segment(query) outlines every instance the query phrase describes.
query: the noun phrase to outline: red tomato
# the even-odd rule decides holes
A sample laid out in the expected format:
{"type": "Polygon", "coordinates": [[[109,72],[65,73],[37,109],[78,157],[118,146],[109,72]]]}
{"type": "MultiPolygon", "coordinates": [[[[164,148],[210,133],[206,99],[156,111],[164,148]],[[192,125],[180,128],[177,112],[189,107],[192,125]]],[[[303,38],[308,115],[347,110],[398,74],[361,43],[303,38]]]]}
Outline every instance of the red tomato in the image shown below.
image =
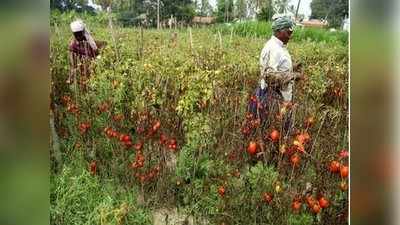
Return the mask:
{"type": "Polygon", "coordinates": [[[122,120],[124,117],[124,115],[122,114],[117,114],[119,115],[114,115],[112,119],[117,122],[122,120]]]}
{"type": "Polygon", "coordinates": [[[321,197],[319,200],[319,204],[321,208],[327,208],[329,206],[329,202],[325,197],[321,197]]]}
{"type": "Polygon", "coordinates": [[[344,149],[340,151],[339,156],[341,158],[347,158],[349,156],[349,152],[344,149]]]}
{"type": "Polygon", "coordinates": [[[105,127],[103,131],[106,133],[108,133],[106,132],[112,129],[110,127],[106,127],[106,129],[105,127]]]}
{"type": "Polygon", "coordinates": [[[246,115],[246,118],[247,120],[251,120],[253,118],[253,114],[248,112],[246,115]]]}
{"type": "Polygon", "coordinates": [[[177,142],[176,139],[175,140],[174,138],[170,140],[170,144],[172,145],[176,145],[177,142]]]}
{"type": "Polygon", "coordinates": [[[130,136],[125,134],[121,134],[119,140],[122,142],[126,142],[131,141],[131,140],[130,136]]]}
{"type": "Polygon", "coordinates": [[[142,161],[138,161],[137,163],[137,167],[140,168],[142,168],[144,166],[144,162],[142,161]]]}
{"type": "Polygon", "coordinates": [[[271,202],[273,198],[272,194],[270,193],[265,192],[264,194],[263,192],[263,198],[264,202],[269,203],[267,204],[271,203],[271,202]]]}
{"type": "Polygon", "coordinates": [[[280,136],[280,135],[279,131],[274,129],[270,134],[269,136],[271,141],[273,142],[277,142],[279,140],[280,136]]]}
{"type": "Polygon", "coordinates": [[[135,144],[134,145],[134,149],[138,151],[142,149],[143,145],[143,142],[139,142],[135,144]]]}
{"type": "Polygon", "coordinates": [[[300,162],[300,157],[299,155],[295,153],[295,154],[292,155],[290,159],[292,166],[296,167],[299,166],[300,162]]]}
{"type": "Polygon", "coordinates": [[[316,214],[318,214],[320,212],[321,208],[318,202],[316,203],[312,206],[312,211],[316,214]]]}
{"type": "Polygon", "coordinates": [[[309,142],[310,138],[310,136],[307,132],[303,132],[305,133],[302,133],[296,136],[297,141],[301,144],[303,145],[308,142],[309,142]]]}
{"type": "Polygon", "coordinates": [[[176,150],[177,146],[176,144],[172,144],[171,147],[172,150],[176,150]]]}
{"type": "Polygon", "coordinates": [[[302,203],[299,201],[293,201],[291,206],[293,210],[293,211],[298,212],[300,210],[302,203]]]}
{"type": "Polygon", "coordinates": [[[304,144],[305,142],[305,136],[304,138],[303,134],[300,134],[296,136],[296,140],[301,144],[304,144]]]}
{"type": "Polygon", "coordinates": [[[103,103],[98,107],[100,112],[104,112],[108,111],[109,105],[107,103],[103,103]]]}
{"type": "Polygon", "coordinates": [[[93,176],[94,174],[95,176],[97,169],[96,161],[92,161],[90,164],[90,172],[93,176]]]}
{"type": "Polygon", "coordinates": [[[177,147],[177,143],[176,139],[172,138],[169,142],[168,147],[169,149],[175,151],[177,147]]]}
{"type": "Polygon", "coordinates": [[[221,197],[224,197],[225,192],[225,188],[222,186],[221,185],[218,189],[218,192],[221,197]]]}
{"type": "Polygon", "coordinates": [[[310,208],[315,204],[316,200],[310,195],[306,197],[306,201],[308,205],[310,208]]]}
{"type": "Polygon", "coordinates": [[[111,137],[115,137],[114,138],[119,136],[118,132],[114,131],[111,131],[111,137]]]}
{"type": "Polygon", "coordinates": [[[86,133],[89,128],[90,128],[90,124],[88,123],[81,123],[79,126],[80,133],[82,134],[86,133]]]}
{"type": "Polygon", "coordinates": [[[255,155],[257,152],[257,143],[253,141],[252,140],[249,144],[248,149],[247,147],[247,152],[251,155],[255,155]]]}
{"type": "Polygon", "coordinates": [[[314,117],[310,116],[312,117],[308,117],[305,122],[305,123],[307,127],[311,127],[314,123],[315,121],[314,117]]]}
{"type": "Polygon", "coordinates": [[[340,166],[340,174],[342,178],[344,178],[348,177],[349,171],[348,166],[342,166],[344,165],[340,166]]]}
{"type": "Polygon", "coordinates": [[[144,127],[138,127],[137,129],[137,133],[140,134],[141,134],[145,131],[144,127]]]}
{"type": "Polygon", "coordinates": [[[337,161],[331,161],[330,166],[329,164],[329,168],[330,172],[334,173],[338,173],[340,169],[340,163],[337,161]]]}
{"type": "Polygon", "coordinates": [[[242,134],[246,136],[250,134],[250,128],[247,127],[243,127],[241,130],[242,134]]]}

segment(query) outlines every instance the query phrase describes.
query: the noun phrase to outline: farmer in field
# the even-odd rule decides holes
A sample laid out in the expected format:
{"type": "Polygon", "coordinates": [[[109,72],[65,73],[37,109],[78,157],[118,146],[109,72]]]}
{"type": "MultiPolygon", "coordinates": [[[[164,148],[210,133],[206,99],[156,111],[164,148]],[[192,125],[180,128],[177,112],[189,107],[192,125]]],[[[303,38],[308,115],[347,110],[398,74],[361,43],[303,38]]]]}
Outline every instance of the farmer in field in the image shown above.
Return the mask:
{"type": "Polygon", "coordinates": [[[90,74],[90,63],[95,57],[99,55],[99,49],[105,45],[105,42],[98,42],[94,40],[86,26],[82,20],[76,20],[70,24],[71,31],[73,32],[74,38],[70,43],[69,48],[70,72],[67,81],[68,84],[72,83],[76,79],[80,79],[80,83],[84,86],[88,77],[90,74]],[[81,76],[76,76],[79,74],[81,76]]]}
{"type": "MultiPolygon", "coordinates": [[[[274,19],[272,25],[273,35],[266,43],[260,54],[260,64],[261,74],[260,85],[257,89],[255,94],[257,98],[258,106],[251,105],[250,110],[254,114],[264,120],[267,112],[268,116],[268,123],[272,122],[280,112],[282,106],[290,107],[293,96],[292,93],[294,81],[302,77],[300,73],[294,71],[299,70],[301,65],[299,64],[293,67],[291,57],[286,47],[286,46],[290,39],[293,31],[294,25],[293,21],[288,17],[282,16],[274,19]],[[260,108],[263,113],[260,115],[260,108]]],[[[285,118],[283,118],[285,131],[288,131],[290,126],[291,116],[290,111],[286,113],[285,118]]]]}

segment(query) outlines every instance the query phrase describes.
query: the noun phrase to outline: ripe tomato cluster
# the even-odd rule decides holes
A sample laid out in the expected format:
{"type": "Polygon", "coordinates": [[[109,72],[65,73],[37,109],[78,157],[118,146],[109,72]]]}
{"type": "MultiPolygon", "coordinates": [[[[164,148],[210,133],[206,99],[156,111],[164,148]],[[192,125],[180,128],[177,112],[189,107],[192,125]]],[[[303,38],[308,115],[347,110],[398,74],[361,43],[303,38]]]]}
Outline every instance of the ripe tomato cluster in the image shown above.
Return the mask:
{"type": "Polygon", "coordinates": [[[300,166],[301,158],[301,154],[305,153],[305,148],[306,144],[310,142],[311,138],[309,134],[305,131],[301,132],[298,132],[294,135],[294,139],[291,145],[284,144],[280,145],[279,150],[280,153],[287,156],[289,163],[293,166],[291,167],[296,167],[300,166]]]}
{"type": "Polygon", "coordinates": [[[330,204],[328,199],[322,195],[320,195],[318,199],[316,199],[311,195],[307,195],[305,199],[308,206],[311,211],[316,214],[320,213],[321,210],[329,207],[329,203],[330,204]]]}
{"type": "Polygon", "coordinates": [[[303,131],[296,135],[296,136],[293,142],[293,147],[294,145],[295,149],[303,153],[305,152],[305,145],[310,142],[311,138],[309,134],[305,131],[303,131]]]}
{"type": "Polygon", "coordinates": [[[177,150],[177,142],[175,138],[173,138],[169,139],[166,135],[162,133],[161,135],[160,133],[160,144],[166,146],[167,146],[168,149],[174,152],[175,151],[177,150]]]}
{"type": "Polygon", "coordinates": [[[77,117],[80,113],[79,107],[75,104],[73,103],[71,97],[67,95],[66,95],[61,98],[61,100],[62,104],[67,107],[67,111],[70,113],[76,115],[77,117]]]}
{"type": "Polygon", "coordinates": [[[274,129],[270,132],[270,133],[265,135],[265,139],[267,139],[273,142],[274,143],[278,142],[280,138],[280,132],[278,130],[274,129]]]}
{"type": "Polygon", "coordinates": [[[89,170],[91,174],[92,175],[96,175],[97,169],[97,165],[96,161],[92,161],[89,165],[89,170]]]}
{"type": "Polygon", "coordinates": [[[133,146],[132,140],[130,136],[127,134],[123,134],[118,132],[110,127],[106,127],[104,130],[105,133],[108,138],[113,138],[117,139],[128,149],[133,146]]]}
{"type": "Polygon", "coordinates": [[[70,96],[66,95],[65,95],[61,97],[61,100],[64,105],[66,105],[71,102],[72,102],[72,100],[70,96]]]}
{"type": "MultiPolygon", "coordinates": [[[[110,127],[104,128],[105,135],[109,138],[115,138],[128,149],[132,148],[136,151],[135,160],[131,163],[129,167],[134,171],[133,175],[137,178],[140,183],[148,182],[154,180],[159,174],[161,170],[161,163],[157,164],[151,168],[145,170],[146,161],[146,157],[144,156],[143,147],[146,141],[152,140],[157,132],[160,133],[159,138],[159,144],[165,147],[174,152],[177,150],[177,142],[175,138],[170,138],[164,133],[160,132],[161,125],[160,120],[156,119],[151,119],[149,113],[141,113],[138,118],[137,131],[138,136],[141,136],[141,141],[139,138],[134,145],[132,139],[130,135],[117,132],[117,131],[110,127]]],[[[124,118],[121,115],[113,116],[113,120],[117,122],[124,118]]]]}
{"type": "Polygon", "coordinates": [[[97,113],[98,115],[102,113],[107,112],[110,108],[110,104],[108,102],[105,102],[101,103],[98,107],[97,113]]]}
{"type": "Polygon", "coordinates": [[[224,197],[225,193],[225,187],[224,186],[220,186],[218,189],[218,194],[222,197],[224,197]]]}
{"type": "Polygon", "coordinates": [[[241,133],[245,136],[248,136],[258,128],[261,124],[261,120],[257,118],[254,118],[253,114],[251,113],[247,113],[246,115],[246,119],[244,124],[241,129],[241,133]]]}
{"type": "Polygon", "coordinates": [[[112,117],[113,121],[118,122],[122,121],[125,117],[124,116],[123,114],[118,114],[116,115],[115,115],[112,117]]]}
{"type": "Polygon", "coordinates": [[[265,203],[269,204],[271,203],[273,199],[273,195],[272,194],[268,192],[264,192],[262,195],[262,198],[265,203]]]}
{"type": "Polygon", "coordinates": [[[91,126],[89,122],[82,122],[81,124],[80,122],[79,129],[79,130],[82,135],[86,133],[90,128],[91,126]]]}
{"type": "Polygon", "coordinates": [[[140,168],[142,168],[144,166],[145,158],[142,151],[140,150],[136,152],[135,160],[132,164],[131,167],[135,169],[140,168]]]}
{"type": "MultiPolygon", "coordinates": [[[[138,171],[135,172],[134,175],[139,181],[140,183],[149,182],[153,181],[159,174],[161,170],[161,168],[160,164],[157,164],[146,172],[147,171],[142,172],[138,171]]],[[[135,167],[137,163],[141,163],[141,167],[144,167],[143,166],[144,159],[143,155],[140,157],[143,157],[142,161],[137,161],[132,164],[132,168],[137,171],[140,167],[135,167]]]]}
{"type": "Polygon", "coordinates": [[[340,178],[347,178],[349,173],[349,167],[344,164],[337,161],[348,157],[348,152],[345,150],[341,150],[339,154],[339,159],[337,160],[333,160],[329,163],[328,168],[328,170],[332,173],[338,174],[342,177],[340,178]]]}

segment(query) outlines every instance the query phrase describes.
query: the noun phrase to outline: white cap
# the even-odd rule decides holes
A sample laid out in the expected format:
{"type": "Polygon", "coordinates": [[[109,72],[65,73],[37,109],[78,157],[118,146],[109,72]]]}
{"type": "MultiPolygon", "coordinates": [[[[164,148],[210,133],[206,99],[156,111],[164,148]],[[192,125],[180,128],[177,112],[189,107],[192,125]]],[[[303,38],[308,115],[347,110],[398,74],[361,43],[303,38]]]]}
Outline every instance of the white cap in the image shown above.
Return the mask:
{"type": "Polygon", "coordinates": [[[85,29],[85,25],[82,20],[77,20],[75,21],[70,24],[71,30],[71,31],[75,33],[76,32],[84,31],[85,29]]]}

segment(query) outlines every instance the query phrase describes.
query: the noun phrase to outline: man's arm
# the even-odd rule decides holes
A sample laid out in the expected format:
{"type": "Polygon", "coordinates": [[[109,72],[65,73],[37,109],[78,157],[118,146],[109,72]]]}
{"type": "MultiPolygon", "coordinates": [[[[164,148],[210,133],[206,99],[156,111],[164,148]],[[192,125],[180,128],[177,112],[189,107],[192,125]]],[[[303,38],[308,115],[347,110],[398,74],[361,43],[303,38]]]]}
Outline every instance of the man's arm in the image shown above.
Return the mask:
{"type": "Polygon", "coordinates": [[[265,79],[266,83],[267,83],[272,86],[276,87],[277,86],[283,86],[293,80],[300,79],[301,77],[301,73],[295,72],[281,72],[275,71],[271,68],[270,67],[266,67],[262,73],[262,78],[265,79]]]}
{"type": "Polygon", "coordinates": [[[277,71],[277,69],[280,64],[281,60],[281,56],[279,51],[274,51],[274,50],[267,47],[264,47],[261,53],[260,58],[260,65],[262,66],[261,71],[261,79],[265,80],[266,83],[270,86],[276,87],[283,86],[292,80],[296,79],[299,75],[288,71],[287,72],[283,72],[277,71]]]}
{"type": "Polygon", "coordinates": [[[98,48],[99,49],[100,49],[104,48],[107,44],[107,42],[105,41],[95,41],[98,48]]]}

